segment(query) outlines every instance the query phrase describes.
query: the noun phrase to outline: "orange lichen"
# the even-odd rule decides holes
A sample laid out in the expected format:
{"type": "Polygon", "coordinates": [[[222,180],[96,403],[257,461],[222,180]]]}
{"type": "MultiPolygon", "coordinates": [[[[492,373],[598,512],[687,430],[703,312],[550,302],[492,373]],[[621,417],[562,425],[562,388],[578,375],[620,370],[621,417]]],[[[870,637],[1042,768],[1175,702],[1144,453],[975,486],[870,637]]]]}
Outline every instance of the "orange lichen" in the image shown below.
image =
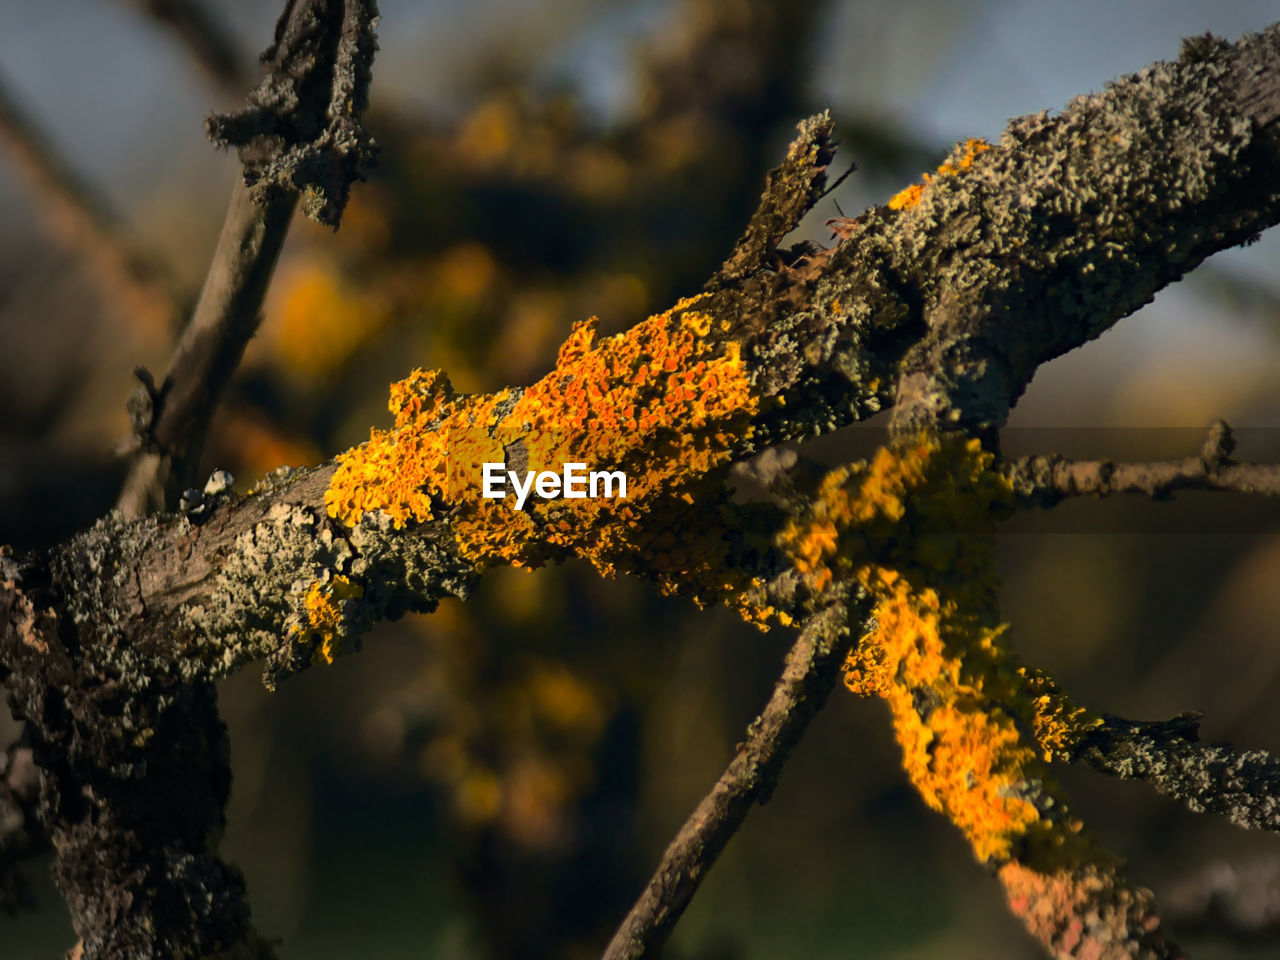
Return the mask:
{"type": "Polygon", "coordinates": [[[930,174],[925,173],[925,183],[915,183],[910,185],[890,198],[888,205],[892,210],[899,210],[914,206],[918,203],[923,195],[926,184],[932,179],[930,174]]]}
{"type": "Polygon", "coordinates": [[[945,161],[937,168],[940,175],[953,175],[971,168],[976,156],[990,149],[990,145],[982,138],[969,138],[963,143],[958,157],[945,161]]]}
{"type": "MultiPolygon", "coordinates": [[[[325,500],[330,515],[354,526],[369,511],[382,510],[397,528],[447,512],[461,552],[479,566],[496,562],[533,567],[553,556],[577,554],[608,574],[642,555],[662,582],[665,568],[672,586],[703,570],[707,578],[718,567],[719,537],[706,538],[707,529],[672,529],[655,517],[655,510],[686,516],[699,480],[730,459],[734,446],[750,435],[749,419],[758,410],[738,343],[709,341],[712,317],[696,310],[695,296],[621,334],[596,342],[594,319],[577,324],[560,350],[555,370],[529,387],[484,395],[456,396],[443,374],[419,371],[392,387],[390,407],[397,420],[390,430],[374,430],[368,442],[341,455],[325,500]],[[531,499],[517,512],[508,500],[482,497],[482,464],[517,462],[521,471],[560,471],[565,463],[586,463],[588,470],[623,470],[628,476],[627,498],[531,499]]],[[[738,592],[747,585],[735,581],[711,586],[738,592]]],[[[704,509],[690,527],[715,523],[704,509]]]]}
{"type": "Polygon", "coordinates": [[[821,591],[834,581],[857,582],[872,600],[872,628],[852,652],[845,666],[846,684],[861,695],[882,697],[889,705],[908,775],[928,804],[947,815],[964,832],[979,859],[1002,863],[1030,842],[1046,848],[1064,842],[1072,828],[1057,815],[1064,809],[1047,785],[1040,761],[1066,755],[1096,719],[1064,697],[1046,676],[1019,667],[1002,642],[1005,629],[996,616],[991,530],[994,517],[1013,496],[1007,482],[991,467],[993,459],[977,442],[924,438],[880,449],[869,463],[832,471],[824,480],[809,516],[791,523],[780,540],[812,591],[821,591]]]}
{"type": "Polygon", "coordinates": [[[1074,759],[1076,750],[1089,733],[1103,724],[1103,718],[1076,704],[1060,691],[1050,677],[1032,668],[1020,665],[1018,672],[1025,694],[1029,697],[1033,711],[1032,731],[1045,761],[1069,761],[1074,759]]]}
{"type": "Polygon", "coordinates": [[[823,479],[811,515],[788,526],[780,541],[815,592],[836,579],[846,579],[873,560],[892,569],[915,565],[948,577],[955,587],[989,596],[994,587],[984,538],[989,532],[993,513],[1012,498],[1008,483],[991,469],[992,455],[982,450],[977,440],[940,442],[924,438],[880,449],[867,465],[834,469],[823,479]],[[840,537],[843,531],[851,531],[855,535],[840,537]]]}
{"type": "MultiPolygon", "coordinates": [[[[972,138],[967,140],[954,151],[952,155],[937,168],[935,176],[951,176],[970,169],[979,154],[992,148],[982,138],[972,138]]],[[[924,173],[922,183],[912,184],[891,198],[888,205],[892,210],[901,210],[914,206],[920,202],[927,187],[935,178],[934,174],[924,173]]]]}
{"type": "Polygon", "coordinates": [[[846,664],[846,684],[857,693],[881,696],[890,706],[906,772],[928,805],[946,814],[966,834],[979,860],[1002,860],[1010,857],[1013,841],[1040,817],[1026,790],[1026,769],[1035,752],[1023,742],[1012,716],[993,702],[991,657],[1000,628],[988,628],[959,612],[954,601],[942,600],[932,588],[918,589],[889,569],[868,569],[866,579],[879,599],[874,609],[875,628],[863,639],[846,664]]]}
{"type": "Polygon", "coordinates": [[[338,655],[340,643],[340,629],[343,602],[362,598],[364,591],[360,584],[353,584],[345,575],[333,575],[326,581],[315,581],[309,587],[303,601],[303,608],[307,617],[307,625],[296,625],[290,630],[291,639],[300,644],[305,643],[313,645],[313,662],[332,664],[338,655]]]}
{"type": "Polygon", "coordinates": [[[846,665],[848,686],[857,692],[882,696],[890,707],[907,774],[928,804],[945,813],[966,834],[979,860],[1005,860],[1011,855],[1013,840],[1038,820],[1038,813],[1029,796],[1026,768],[1035,755],[1018,734],[1014,721],[987,689],[992,675],[985,660],[999,632],[975,623],[930,589],[917,591],[900,578],[875,607],[876,628],[866,636],[846,665]],[[875,663],[875,671],[863,670],[869,660],[875,663]]]}

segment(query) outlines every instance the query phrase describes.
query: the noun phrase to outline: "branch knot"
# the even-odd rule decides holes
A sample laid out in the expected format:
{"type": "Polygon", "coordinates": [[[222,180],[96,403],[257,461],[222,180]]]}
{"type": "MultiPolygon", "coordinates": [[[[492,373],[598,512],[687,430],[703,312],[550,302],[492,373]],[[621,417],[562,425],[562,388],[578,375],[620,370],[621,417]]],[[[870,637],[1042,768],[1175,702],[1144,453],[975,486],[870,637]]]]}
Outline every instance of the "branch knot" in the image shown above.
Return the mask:
{"type": "Polygon", "coordinates": [[[351,184],[376,162],[377,145],[362,127],[360,118],[367,106],[373,56],[377,48],[374,29],[378,18],[375,0],[304,0],[288,4],[277,25],[274,43],[262,54],[263,76],[244,107],[230,114],[212,114],[205,123],[206,133],[218,146],[238,148],[246,185],[256,203],[263,204],[281,191],[301,193],[301,209],[310,219],[336,229],[347,201],[351,184]]]}

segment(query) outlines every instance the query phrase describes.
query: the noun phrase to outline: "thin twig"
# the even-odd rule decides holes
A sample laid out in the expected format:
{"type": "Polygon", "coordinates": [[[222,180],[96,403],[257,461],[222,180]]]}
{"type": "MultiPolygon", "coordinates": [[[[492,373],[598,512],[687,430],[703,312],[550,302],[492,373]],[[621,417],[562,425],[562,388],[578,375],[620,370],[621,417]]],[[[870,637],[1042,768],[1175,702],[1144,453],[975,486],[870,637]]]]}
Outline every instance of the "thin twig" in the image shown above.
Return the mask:
{"type": "Polygon", "coordinates": [[[1077,756],[1095,768],[1123,779],[1137,779],[1151,783],[1159,793],[1184,803],[1190,811],[1223,814],[1235,825],[1248,829],[1280,830],[1280,759],[1264,750],[1240,750],[1229,746],[1198,743],[1198,716],[1189,714],[1164,722],[1138,722],[1107,716],[1105,724],[1089,737],[1077,756]]]}
{"type": "Polygon", "coordinates": [[[754,804],[768,802],[785,760],[833,689],[850,643],[846,606],[838,603],[827,607],[809,619],[786,658],[785,668],[762,714],[748,727],[748,735],[724,773],[699,804],[665,852],[649,884],[618,929],[604,953],[604,960],[636,960],[657,955],[702,881],[754,804]]]}
{"type": "Polygon", "coordinates": [[[1198,456],[1162,461],[1117,463],[1109,460],[1071,460],[1055,455],[1035,455],[1010,462],[1004,470],[1022,501],[1036,505],[1051,506],[1070,496],[1105,496],[1115,493],[1142,493],[1157,499],[1166,498],[1181,490],[1221,491],[1280,497],[1280,465],[1236,462],[1229,457],[1235,445],[1230,429],[1222,420],[1211,426],[1208,440],[1198,456]]]}
{"type": "Polygon", "coordinates": [[[180,313],[178,285],[164,265],[138,249],[105,199],[77,174],[8,93],[5,82],[0,77],[0,142],[37,199],[37,209],[62,241],[83,256],[103,287],[108,299],[118,304],[142,329],[152,334],[168,336],[180,313]]]}
{"type": "Polygon", "coordinates": [[[116,506],[128,517],[137,517],[172,506],[173,495],[193,485],[207,427],[219,398],[260,321],[261,305],[296,203],[296,194],[279,197],[259,206],[252,201],[244,184],[237,181],[210,272],[195,312],[175,350],[163,385],[156,390],[143,370],[138,373],[144,384],[131,400],[131,413],[141,406],[146,412],[136,420],[140,446],[116,506]]]}
{"type": "Polygon", "coordinates": [[[372,0],[313,0],[289,3],[277,27],[275,42],[263,56],[265,75],[243,109],[231,115],[211,117],[206,126],[211,138],[221,145],[238,147],[245,174],[235,185],[220,240],[193,317],[176,348],[164,381],[157,388],[146,371],[137,372],[142,384],[130,401],[137,452],[116,507],[125,515],[135,517],[174,506],[181,491],[194,485],[204,438],[216,404],[260,322],[263,299],[299,196],[308,215],[336,228],[353,178],[358,178],[373,156],[373,143],[358,124],[366,104],[371,60],[376,46],[372,31],[378,13],[372,0]]]}
{"type": "Polygon", "coordinates": [[[196,0],[126,0],[129,4],[156,21],[164,28],[174,33],[190,52],[194,62],[212,85],[230,102],[239,100],[252,83],[253,78],[231,34],[225,29],[223,24],[196,0]]]}

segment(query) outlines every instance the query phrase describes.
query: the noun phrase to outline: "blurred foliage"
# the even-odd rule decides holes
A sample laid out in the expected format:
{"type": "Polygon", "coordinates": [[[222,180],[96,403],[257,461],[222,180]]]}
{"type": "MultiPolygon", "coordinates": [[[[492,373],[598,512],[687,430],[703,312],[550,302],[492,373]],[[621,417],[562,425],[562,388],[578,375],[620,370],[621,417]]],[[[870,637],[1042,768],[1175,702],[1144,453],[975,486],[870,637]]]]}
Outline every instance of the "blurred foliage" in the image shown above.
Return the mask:
{"type": "MultiPolygon", "coordinates": [[[[307,674],[268,697],[250,674],[223,687],[236,773],[226,850],[245,868],[260,929],[284,938],[283,957],[347,955],[532,958],[592,957],[637,893],[664,842],[718,774],[770,686],[787,637],[757,634],[721,612],[700,612],[575,565],[533,573],[491,570],[473,601],[377,629],[362,655],[307,674]]],[[[244,489],[272,467],[316,463],[386,422],[386,384],[415,366],[443,368],[463,392],[530,382],[547,368],[574,321],[598,314],[604,333],[625,328],[698,288],[730,250],[797,120],[813,111],[815,53],[834,6],[763,0],[680,0],[639,44],[631,69],[634,96],[611,118],[589,105],[591,91],[541,80],[539,38],[472,52],[466,105],[444,117],[399,101],[376,103],[368,124],[383,145],[381,166],[356,190],[337,235],[298,221],[270,293],[265,321],[210,435],[206,466],[231,469],[244,489]]],[[[1211,735],[1277,748],[1280,601],[1269,587],[1280,571],[1278,515],[1245,503],[1192,499],[1150,506],[1146,527],[1120,534],[1134,503],[1072,504],[1013,528],[1001,541],[1002,595],[1016,650],[1052,670],[1079,701],[1141,717],[1204,709],[1211,735]]],[[[1036,956],[952,828],[927,812],[905,783],[885,715],[838,693],[788,767],[773,803],[753,814],[682,924],[669,954],[703,960],[859,953],[888,957],[1036,956]]],[[[0,228],[1,542],[54,543],[109,507],[121,472],[106,454],[123,432],[127,372],[139,361],[161,370],[167,347],[104,304],[71,255],[27,243],[21,223],[0,228]]],[[[1015,422],[1121,423],[1143,396],[1178,397],[1184,426],[1221,415],[1272,428],[1242,435],[1242,456],[1279,459],[1276,379],[1237,365],[1139,366],[1145,312],[1102,343],[1050,365],[1029,392],[1015,422]]],[[[1156,889],[1214,856],[1280,855],[1274,837],[1249,837],[1166,806],[1141,787],[1070,773],[1079,808],[1109,845],[1132,856],[1134,877],[1156,889]]],[[[935,165],[948,148],[881,116],[840,116],[841,164],[858,161],[857,181],[904,185],[935,165]]],[[[1224,269],[1193,285],[1198,311],[1246,317],[1259,370],[1274,370],[1280,299],[1274,273],[1243,283],[1224,269]]],[[[154,216],[172,235],[170,257],[185,276],[210,246],[220,195],[190,183],[188,195],[158,189],[154,216]]],[[[36,957],[71,942],[55,892],[43,890],[45,922],[15,920],[15,943],[36,957]]],[[[1200,445],[1193,433],[1164,434],[1167,451],[1141,450],[1135,436],[1088,432],[1077,455],[1179,455],[1200,445]]],[[[813,446],[832,464],[871,449],[875,429],[854,428],[813,446]]],[[[1038,450],[1061,449],[1065,435],[1024,430],[1015,441],[1038,450]]],[[[906,5],[903,22],[925,23],[931,5],[906,5]]],[[[839,212],[831,200],[814,212],[815,225],[839,212]]],[[[1197,956],[1247,956],[1212,944],[1197,956]]]]}

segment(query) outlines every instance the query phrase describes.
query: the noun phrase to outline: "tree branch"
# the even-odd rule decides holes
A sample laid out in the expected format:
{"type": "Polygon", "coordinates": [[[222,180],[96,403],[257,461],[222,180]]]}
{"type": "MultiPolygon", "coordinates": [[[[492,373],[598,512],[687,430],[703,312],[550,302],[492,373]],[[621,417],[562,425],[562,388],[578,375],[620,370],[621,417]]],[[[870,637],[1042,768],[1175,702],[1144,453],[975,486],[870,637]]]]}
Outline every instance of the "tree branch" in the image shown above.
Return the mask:
{"type": "MultiPolygon", "coordinates": [[[[887,207],[864,213],[857,238],[791,267],[761,272],[705,296],[695,307],[710,316],[707,352],[728,341],[737,345],[749,393],[762,399],[757,413],[744,415],[737,407],[699,429],[732,444],[734,458],[778,440],[801,438],[870,414],[890,399],[895,366],[924,327],[920,322],[955,284],[974,292],[970,252],[959,256],[956,229],[969,231],[968,242],[991,246],[979,222],[1008,216],[1028,191],[1051,191],[1046,180],[1021,181],[1015,176],[1055,156],[1059,163],[1075,164],[1079,150],[1067,147],[1087,115],[1100,124],[1107,111],[1128,113],[1179,92],[1178,77],[1187,72],[1204,97],[1226,95],[1203,90],[1203,64],[1164,65],[1075,104],[1055,120],[1016,122],[1005,147],[979,155],[971,172],[934,179],[918,205],[947,202],[959,223],[948,230],[887,207]],[[985,159],[999,151],[1010,155],[999,163],[985,159]]],[[[85,537],[125,544],[108,555],[136,558],[143,576],[121,569],[119,591],[96,585],[103,610],[141,634],[172,636],[174,644],[156,655],[185,658],[185,671],[222,673],[277,648],[298,602],[290,587],[326,569],[347,576],[366,548],[381,558],[394,558],[395,577],[350,607],[369,611],[358,624],[464,589],[477,564],[459,552],[450,511],[400,532],[385,520],[367,519],[353,528],[330,520],[324,500],[332,465],[269,487],[255,500],[217,508],[217,522],[170,519],[131,527],[114,521],[85,537]],[[279,594],[266,591],[253,558],[267,541],[283,551],[273,568],[279,594]],[[207,534],[214,528],[246,538],[242,546],[207,534]]],[[[1096,218],[1060,236],[1023,214],[1008,229],[1022,233],[1018,258],[982,266],[1000,291],[1042,282],[1027,265],[1038,246],[1069,245],[1052,253],[1064,263],[1058,303],[1074,303],[1071,283],[1090,290],[1095,278],[1072,257],[1093,257],[1073,240],[1096,226],[1096,218]]],[[[1199,142],[1184,122],[1178,144],[1161,144],[1160,123],[1125,130],[1151,149],[1130,147],[1096,167],[1073,169],[1075,191],[1096,195],[1107,183],[1139,181],[1151,157],[1205,159],[1187,144],[1199,142]]],[[[1161,204],[1156,190],[1113,195],[1114,218],[1143,219],[1135,253],[1114,254],[1127,262],[1153,256],[1165,271],[1149,283],[1189,265],[1149,249],[1147,235],[1176,236],[1189,229],[1185,204],[1161,204]]],[[[1276,205],[1253,208],[1227,201],[1197,208],[1196,244],[1173,247],[1191,260],[1279,217],[1276,205]]],[[[1236,167],[1217,161],[1197,174],[1215,193],[1280,191],[1279,163],[1236,167]]],[[[621,431],[619,458],[643,477],[669,469],[682,450],[655,447],[645,433],[621,431]]],[[[1099,298],[1079,307],[1074,325],[1052,333],[1057,344],[1112,321],[1135,305],[1124,286],[1109,310],[1099,298]]],[[[530,525],[513,545],[544,562],[574,553],[576,540],[551,549],[545,538],[551,527],[530,525]]],[[[1256,60],[1265,40],[1254,36],[1221,55],[1256,60]]],[[[1219,117],[1203,130],[1203,151],[1212,158],[1219,117]]],[[[593,443],[562,425],[561,434],[587,454],[593,443]]],[[[568,361],[544,382],[555,384],[576,371],[568,361]]],[[[470,490],[450,490],[460,509],[471,509],[470,490]]],[[[460,416],[485,397],[456,398],[460,416]]],[[[622,349],[646,332],[637,328],[610,348],[622,349]]],[[[701,479],[680,461],[681,484],[701,479]]],[[[1260,133],[1250,150],[1276,147],[1260,133]]],[[[581,546],[594,540],[593,527],[583,525],[581,546]]],[[[1061,186],[1051,187],[1058,207],[1066,203],[1061,186]]],[[[1275,45],[1280,27],[1262,35],[1275,45]]],[[[644,573],[643,556],[631,568],[644,573]]]]}
{"type": "Polygon", "coordinates": [[[290,0],[277,25],[275,42],[262,56],[265,74],[243,108],[230,114],[210,116],[205,131],[220,147],[237,147],[253,200],[262,205],[285,194],[300,193],[302,212],[312,220],[337,229],[352,184],[376,161],[377,146],[360,124],[367,108],[378,12],[375,0],[290,0]]]}
{"type": "Polygon", "coordinates": [[[830,695],[852,642],[845,604],[833,603],[809,618],[787,657],[784,670],[763,712],[753,721],[733,760],[669,845],[645,891],[623,921],[603,954],[604,960],[635,960],[657,956],[704,878],[754,805],[769,801],[786,758],[830,695]]]}
{"type": "Polygon", "coordinates": [[[1223,814],[1235,825],[1248,829],[1280,830],[1280,759],[1263,750],[1246,750],[1198,743],[1199,715],[1187,714],[1166,722],[1138,722],[1107,715],[1104,725],[1086,739],[1077,756],[1098,770],[1126,779],[1137,779],[1151,783],[1160,794],[1182,802],[1191,811],[1223,814]]]}
{"type": "Polygon", "coordinates": [[[924,235],[910,264],[897,260],[907,275],[932,277],[922,288],[925,336],[908,350],[895,401],[894,422],[964,430],[975,435],[1001,424],[1039,365],[1095,337],[1222,247],[1252,240],[1263,221],[1274,224],[1280,204],[1277,176],[1253,164],[1273,165],[1280,139],[1275,120],[1280,112],[1280,29],[1273,27],[1233,44],[1218,40],[1185,44],[1180,62],[1158,64],[1110,84],[1104,92],[1077,98],[1055,118],[1042,114],[1014,121],[994,149],[972,156],[972,175],[962,172],[968,148],[952,156],[958,174],[934,179],[917,201],[902,197],[905,215],[924,235]],[[1188,125],[1197,132],[1182,140],[1188,125]]]}
{"type": "Polygon", "coordinates": [[[220,395],[239,363],[245,346],[258,327],[262,302],[293,212],[297,195],[284,195],[259,206],[250,199],[248,188],[237,182],[209,274],[195,311],[174,352],[164,382],[156,389],[146,371],[137,372],[141,383],[130,399],[130,411],[135,423],[134,458],[116,507],[124,516],[134,518],[176,506],[178,493],[196,484],[196,474],[207,428],[220,395]]]}
{"type": "Polygon", "coordinates": [[[215,255],[194,314],[176,348],[163,383],[156,389],[147,374],[131,400],[137,452],[116,507],[128,518],[176,506],[179,492],[194,486],[206,430],[220,396],[260,322],[262,302],[300,193],[306,214],[336,228],[351,184],[373,157],[373,142],[358,125],[367,100],[376,6],[369,0],[314,0],[289,4],[277,27],[276,42],[262,57],[266,73],[244,109],[231,115],[210,117],[208,135],[221,146],[239,146],[245,183],[236,183],[215,255]]]}
{"type": "MultiPolygon", "coordinates": [[[[138,885],[126,868],[142,858],[155,882],[196,911],[214,889],[219,938],[248,935],[238,886],[205,847],[222,808],[187,797],[191,782],[222,784],[209,680],[266,657],[270,682],[352,648],[370,623],[466,590],[482,569],[494,563],[543,564],[579,554],[606,571],[631,569],[666,587],[749,601],[758,582],[777,573],[777,555],[724,520],[723,479],[730,462],[779,440],[804,438],[870,414],[895,398],[895,435],[920,427],[976,433],[998,425],[1038,364],[1095,336],[1216,250],[1243,241],[1280,218],[1280,26],[1234,44],[1208,45],[1074,102],[1057,117],[1016,120],[997,148],[962,147],[935,179],[862,216],[839,247],[743,276],[597,344],[590,324],[575,328],[551,374],[528,387],[475,396],[458,396],[443,378],[418,371],[392,389],[397,424],[321,469],[273,477],[249,499],[217,498],[189,517],[115,518],[44,554],[6,560],[0,591],[0,665],[23,716],[45,718],[33,742],[52,799],[89,797],[93,809],[50,812],[63,880],[90,957],[120,955],[153,917],[141,907],[122,925],[106,900],[138,885]],[[530,463],[531,451],[550,460],[592,460],[628,471],[640,491],[622,506],[546,498],[519,512],[478,497],[478,462],[508,457],[530,463]]],[[[304,187],[298,178],[319,165],[324,171],[305,205],[322,218],[335,214],[345,193],[331,182],[357,168],[367,146],[341,113],[314,141],[288,148],[271,124],[265,102],[213,125],[228,143],[284,147],[249,166],[253,192],[264,200],[304,187]],[[341,143],[352,150],[334,160],[324,151],[341,143]]],[[[1072,904],[1098,905],[1124,951],[1156,950],[1150,899],[1086,865],[1049,878],[1009,860],[1005,885],[1047,945],[1069,939],[1072,904]]],[[[337,60],[355,62],[365,32],[337,45],[337,60]]],[[[172,940],[189,917],[163,930],[172,940]]]]}
{"type": "Polygon", "coordinates": [[[765,189],[756,210],[730,256],[706,286],[708,290],[720,289],[765,268],[783,238],[795,228],[824,192],[827,168],[834,158],[836,143],[833,138],[834,124],[826,112],[801,123],[784,162],[768,174],[765,189]]]}
{"type": "Polygon", "coordinates": [[[1175,460],[1119,463],[1108,460],[1071,460],[1055,455],[1035,455],[1005,464],[1003,471],[1024,503],[1050,507],[1069,497],[1092,495],[1102,497],[1115,493],[1142,493],[1156,499],[1164,499],[1181,490],[1220,491],[1280,497],[1280,465],[1236,462],[1230,458],[1235,442],[1228,425],[1219,419],[1212,427],[1200,455],[1175,460]]]}

